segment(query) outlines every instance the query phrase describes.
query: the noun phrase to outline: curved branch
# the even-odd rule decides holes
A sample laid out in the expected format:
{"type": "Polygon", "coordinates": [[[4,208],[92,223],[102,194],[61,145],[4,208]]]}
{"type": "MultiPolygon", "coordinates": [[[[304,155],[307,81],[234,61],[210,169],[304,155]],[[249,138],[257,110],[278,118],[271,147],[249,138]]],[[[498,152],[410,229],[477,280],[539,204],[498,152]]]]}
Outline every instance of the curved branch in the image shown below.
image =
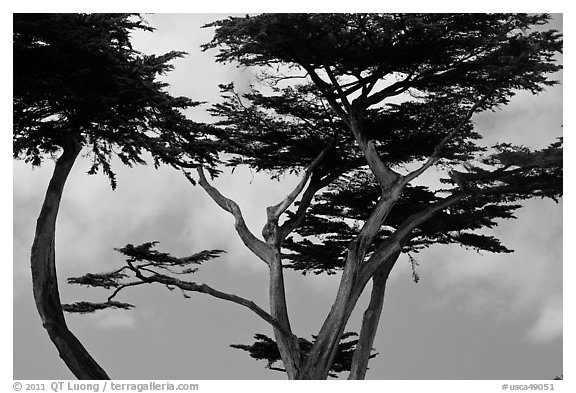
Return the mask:
{"type": "Polygon", "coordinates": [[[304,192],[298,206],[298,208],[294,215],[280,226],[279,239],[280,243],[295,229],[300,225],[304,217],[304,216],[317,192],[329,184],[348,170],[347,168],[340,169],[342,170],[335,171],[328,175],[323,180],[315,181],[313,177],[307,188],[304,192]]]}
{"type": "MultiPolygon", "coordinates": [[[[274,250],[269,245],[255,237],[246,225],[241,210],[236,202],[222,195],[218,190],[208,183],[204,173],[202,167],[198,167],[197,170],[200,178],[199,183],[208,194],[221,208],[234,216],[236,222],[235,227],[238,234],[245,245],[249,249],[257,256],[267,264],[273,255],[274,250]]],[[[189,175],[186,174],[190,181],[189,175]]]]}
{"type": "Polygon", "coordinates": [[[546,181],[541,181],[527,182],[523,184],[497,186],[480,189],[476,188],[474,189],[468,188],[464,191],[454,193],[447,197],[408,217],[389,238],[380,245],[366,263],[360,272],[358,281],[360,286],[364,286],[383,262],[389,257],[391,253],[400,250],[409,237],[413,230],[439,212],[470,196],[479,195],[483,195],[528,194],[544,190],[554,190],[562,187],[562,178],[558,178],[546,181]]]}
{"type": "Polygon", "coordinates": [[[336,90],[340,99],[343,104],[345,109],[349,112],[350,112],[351,108],[351,106],[347,98],[347,96],[342,89],[342,88],[329,66],[325,66],[324,69],[330,80],[336,90]]]}
{"type": "Polygon", "coordinates": [[[461,193],[455,193],[431,205],[419,212],[413,214],[406,219],[391,236],[382,243],[375,251],[366,262],[359,274],[358,284],[358,288],[363,288],[369,280],[375,273],[380,266],[385,263],[391,256],[400,251],[414,229],[440,211],[456,203],[469,196],[469,194],[461,193]]]}
{"type": "Polygon", "coordinates": [[[400,175],[383,162],[379,154],[373,141],[371,140],[366,141],[359,131],[354,133],[358,135],[356,138],[366,158],[366,160],[371,170],[381,187],[385,191],[389,191],[390,187],[400,178],[400,175]]]}
{"type": "Polygon", "coordinates": [[[388,240],[383,243],[369,259],[359,275],[359,279],[352,298],[357,299],[371,276],[373,284],[370,302],[364,314],[358,345],[354,353],[353,367],[348,379],[364,379],[371,350],[383,304],[386,283],[386,279],[404,245],[414,229],[437,213],[469,196],[480,195],[515,193],[534,191],[556,187],[561,185],[561,178],[554,181],[542,182],[535,182],[531,184],[499,186],[485,189],[468,189],[464,192],[454,194],[409,217],[388,240]]]}
{"type": "Polygon", "coordinates": [[[107,298],[108,303],[109,302],[122,290],[127,287],[136,286],[141,285],[147,283],[143,281],[135,281],[137,282],[132,282],[125,284],[121,285],[115,289],[113,293],[107,298]]]}
{"type": "MultiPolygon", "coordinates": [[[[297,338],[292,335],[288,318],[285,299],[281,260],[277,244],[278,236],[278,221],[269,218],[267,225],[263,231],[264,236],[268,243],[258,240],[247,228],[239,207],[235,202],[225,197],[216,189],[209,184],[200,166],[198,172],[200,179],[199,183],[216,203],[223,209],[231,213],[236,218],[236,230],[246,246],[270,267],[270,299],[272,316],[250,301],[233,295],[214,290],[204,284],[188,283],[157,274],[146,278],[137,271],[138,278],[161,282],[169,281],[169,285],[174,285],[183,289],[197,291],[240,304],[250,309],[274,326],[274,331],[289,377],[293,378],[296,374],[300,363],[299,351],[297,338]]],[[[281,209],[284,204],[279,204],[281,209]]]]}
{"type": "Polygon", "coordinates": [[[391,258],[391,261],[377,270],[372,279],[372,287],[370,301],[363,315],[361,329],[353,356],[352,365],[348,379],[353,380],[364,380],[367,369],[368,363],[371,357],[371,352],[382,312],[385,294],[387,279],[392,267],[400,254],[398,251],[395,256],[391,258]]]}
{"type": "Polygon", "coordinates": [[[35,303],[45,329],[67,366],[78,379],[110,379],[105,371],[88,352],[77,338],[68,328],[64,317],[58,287],[55,260],[55,236],[56,222],[61,199],[66,181],[77,157],[81,150],[81,144],[74,139],[63,145],[63,152],[56,162],[53,174],[48,186],[41,210],[37,220],[35,236],[31,251],[31,265],[33,288],[35,303]]]}
{"type": "Polygon", "coordinates": [[[349,104],[333,74],[326,69],[328,75],[336,90],[343,97],[340,97],[345,108],[344,108],[337,102],[337,98],[330,88],[330,85],[319,76],[312,67],[305,67],[313,81],[324,94],[332,108],[340,117],[345,124],[351,131],[364,154],[368,164],[382,187],[385,188],[392,184],[400,175],[394,171],[383,163],[372,140],[367,140],[361,131],[361,127],[359,123],[359,119],[354,112],[358,109],[362,109],[362,103],[357,98],[352,105],[349,104]]]}
{"type": "Polygon", "coordinates": [[[192,291],[207,294],[214,297],[232,302],[243,306],[249,309],[288,337],[293,337],[292,333],[285,329],[283,325],[252,301],[233,294],[226,293],[215,289],[205,284],[200,284],[193,282],[184,281],[171,277],[163,275],[157,273],[150,276],[143,276],[140,272],[136,272],[137,277],[146,282],[155,282],[167,285],[171,285],[179,288],[185,291],[192,291]]]}
{"type": "Polygon", "coordinates": [[[316,168],[327,153],[333,146],[330,142],[319,154],[310,165],[306,170],[303,178],[292,191],[288,195],[285,199],[276,205],[267,208],[268,216],[268,220],[278,220],[281,214],[285,212],[290,206],[302,191],[310,178],[315,168],[316,168]]]}
{"type": "Polygon", "coordinates": [[[485,96],[474,104],[468,111],[464,117],[458,125],[439,142],[434,149],[433,153],[421,167],[404,176],[403,181],[404,184],[407,184],[414,179],[419,176],[438,161],[440,154],[442,150],[446,145],[466,124],[470,119],[476,110],[485,102],[489,95],[485,95],[485,96]]]}
{"type": "Polygon", "coordinates": [[[373,140],[367,138],[362,128],[361,121],[362,115],[357,113],[363,109],[358,106],[357,100],[354,101],[356,105],[350,115],[350,129],[355,139],[363,153],[369,167],[376,179],[382,189],[383,193],[389,193],[393,187],[397,180],[401,178],[400,174],[399,174],[384,163],[377,150],[373,140]]]}
{"type": "MultiPolygon", "coordinates": [[[[369,96],[361,98],[362,103],[366,109],[367,108],[378,103],[387,98],[398,95],[406,91],[411,87],[410,80],[414,74],[414,69],[402,80],[396,82],[369,96]]],[[[369,89],[371,90],[374,86],[380,79],[383,75],[381,76],[375,73],[375,77],[373,80],[369,89]]]]}
{"type": "Polygon", "coordinates": [[[313,68],[312,66],[308,66],[302,65],[308,73],[315,84],[323,93],[331,107],[347,126],[350,127],[350,122],[348,117],[341,105],[339,105],[334,96],[334,94],[331,90],[330,85],[319,76],[313,68]]]}

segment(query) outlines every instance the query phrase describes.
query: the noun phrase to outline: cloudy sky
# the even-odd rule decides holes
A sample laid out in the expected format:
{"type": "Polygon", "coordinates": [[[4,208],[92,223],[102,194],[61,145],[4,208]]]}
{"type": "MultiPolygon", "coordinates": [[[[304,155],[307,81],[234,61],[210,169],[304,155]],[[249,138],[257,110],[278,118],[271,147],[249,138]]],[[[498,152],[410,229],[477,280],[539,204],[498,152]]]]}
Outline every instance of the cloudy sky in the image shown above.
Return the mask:
{"type": "MultiPolygon", "coordinates": [[[[563,373],[562,304],[563,276],[562,231],[562,204],[546,200],[529,201],[517,214],[518,219],[504,222],[492,232],[516,252],[502,255],[480,254],[455,247],[438,246],[418,255],[420,283],[412,282],[409,261],[401,258],[390,278],[382,318],[374,346],[379,354],[370,364],[368,379],[550,379],[563,373]]],[[[234,232],[232,217],[219,209],[199,187],[194,188],[181,174],[168,168],[139,167],[128,169],[115,162],[119,186],[114,192],[103,175],[88,176],[89,160],[80,158],[67,183],[58,220],[56,251],[62,303],[84,300],[103,301],[107,292],[66,285],[65,278],[86,273],[108,271],[121,265],[124,259],[112,248],[158,239],[160,250],[183,256],[205,249],[219,248],[228,251],[223,257],[205,264],[193,279],[221,290],[244,296],[267,308],[267,267],[244,248],[234,232]]],[[[272,334],[270,327],[252,313],[236,305],[194,292],[190,300],[159,285],[127,289],[119,299],[137,305],[133,311],[106,311],[87,316],[67,315],[68,325],[113,379],[285,379],[283,374],[265,369],[265,364],[254,361],[244,352],[228,347],[235,343],[251,343],[254,333],[272,334]]],[[[72,377],[43,329],[33,303],[29,259],[35,223],[54,164],[47,160],[41,168],[32,169],[21,161],[13,164],[13,277],[14,379],[65,379],[72,377]]],[[[244,88],[253,81],[253,72],[213,63],[214,52],[201,52],[199,46],[211,39],[212,30],[199,27],[224,15],[194,14],[158,14],[145,16],[156,32],[134,34],[134,46],[145,53],[162,53],[172,50],[186,50],[190,55],[174,62],[175,69],[167,78],[173,94],[211,102],[218,100],[218,84],[233,81],[244,88]]],[[[535,96],[520,94],[503,111],[475,116],[475,121],[487,144],[507,141],[541,149],[562,134],[562,85],[535,96]]],[[[335,295],[339,277],[303,276],[290,271],[286,273],[288,305],[295,334],[307,338],[317,333],[335,295]]],[[[265,221],[265,207],[278,202],[299,179],[287,177],[278,182],[240,168],[232,174],[226,173],[214,183],[223,194],[239,202],[250,228],[258,234],[265,221]]],[[[346,330],[357,331],[367,299],[363,297],[346,330]]],[[[189,112],[195,120],[210,121],[202,107],[189,112]]],[[[555,16],[554,27],[562,29],[562,16],[555,16]]]]}

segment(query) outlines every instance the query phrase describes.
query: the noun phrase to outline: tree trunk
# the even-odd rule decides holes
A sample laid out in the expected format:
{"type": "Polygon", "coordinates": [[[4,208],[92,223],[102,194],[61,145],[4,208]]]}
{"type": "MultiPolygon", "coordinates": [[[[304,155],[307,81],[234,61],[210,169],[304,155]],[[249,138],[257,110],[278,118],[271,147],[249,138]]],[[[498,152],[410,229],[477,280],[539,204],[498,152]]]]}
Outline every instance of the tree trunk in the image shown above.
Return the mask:
{"type": "Polygon", "coordinates": [[[361,292],[357,288],[358,283],[356,279],[357,276],[359,263],[356,259],[357,244],[357,240],[354,240],[349,248],[348,259],[346,263],[336,298],[328,315],[320,330],[315,342],[304,363],[304,367],[299,376],[299,379],[327,379],[330,368],[346,325],[361,292]]]}
{"type": "Polygon", "coordinates": [[[81,149],[81,144],[75,141],[63,149],[63,153],[57,161],[37,222],[35,236],[31,252],[31,265],[34,297],[36,305],[44,326],[48,333],[50,338],[58,350],[61,357],[72,372],[79,379],[110,379],[106,373],[90,355],[80,342],[67,327],[63,313],[59,295],[55,261],[55,228],[58,211],[64,186],[73,165],[81,149]]]}
{"type": "Polygon", "coordinates": [[[353,380],[364,380],[368,365],[383,306],[386,284],[390,270],[387,264],[379,268],[372,279],[372,288],[370,302],[363,315],[362,325],[357,345],[353,356],[351,370],[348,379],[353,380]]]}
{"type": "MultiPolygon", "coordinates": [[[[313,347],[305,361],[298,379],[326,379],[333,361],[336,351],[345,328],[355,306],[369,280],[363,272],[363,268],[347,270],[348,264],[347,264],[344,271],[338,294],[330,312],[323,325],[318,335],[313,347]]],[[[379,258],[384,261],[384,265],[388,274],[391,269],[400,252],[402,246],[397,242],[391,242],[379,252],[379,258]]]]}
{"type": "Polygon", "coordinates": [[[347,269],[345,268],[336,299],[326,319],[321,328],[312,348],[304,362],[304,366],[297,379],[310,380],[320,380],[327,379],[329,371],[339,342],[347,322],[350,315],[347,311],[350,301],[350,294],[354,285],[353,278],[355,274],[347,274],[347,269]]]}
{"type": "MultiPolygon", "coordinates": [[[[271,315],[284,327],[286,331],[291,332],[285,295],[283,272],[281,258],[279,249],[273,260],[270,261],[270,281],[269,290],[271,315]]],[[[299,372],[300,362],[300,351],[298,342],[295,336],[288,336],[283,332],[274,327],[274,335],[289,379],[296,379],[299,372]]]]}

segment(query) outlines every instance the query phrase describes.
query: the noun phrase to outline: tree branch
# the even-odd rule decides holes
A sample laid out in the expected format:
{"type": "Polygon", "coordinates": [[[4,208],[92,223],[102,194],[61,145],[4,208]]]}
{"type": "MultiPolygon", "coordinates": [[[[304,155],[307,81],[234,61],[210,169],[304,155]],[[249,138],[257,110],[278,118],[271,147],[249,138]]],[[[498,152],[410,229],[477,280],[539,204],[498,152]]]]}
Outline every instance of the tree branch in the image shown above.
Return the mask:
{"type": "Polygon", "coordinates": [[[117,288],[114,291],[107,299],[108,303],[109,302],[115,297],[116,297],[119,292],[125,288],[128,287],[141,285],[147,283],[143,281],[134,281],[136,282],[132,282],[125,284],[121,285],[117,288]]]}
{"type": "MultiPolygon", "coordinates": [[[[392,170],[383,163],[376,150],[373,141],[367,140],[361,132],[361,127],[359,123],[359,119],[354,115],[354,106],[358,107],[360,104],[358,99],[354,100],[355,105],[350,106],[347,100],[343,99],[343,103],[347,105],[348,114],[337,102],[333,92],[329,89],[329,84],[319,77],[312,67],[305,67],[314,82],[324,93],[330,105],[341,118],[345,124],[352,132],[365,156],[372,171],[383,188],[387,187],[399,178],[399,174],[392,170]]],[[[328,77],[332,76],[331,80],[335,88],[338,92],[339,86],[332,73],[327,71],[328,77]]],[[[343,94],[340,88],[339,92],[343,94]]]]}
{"type": "Polygon", "coordinates": [[[330,85],[319,76],[311,66],[303,66],[306,70],[310,76],[312,80],[316,85],[324,94],[330,105],[336,113],[349,128],[350,126],[350,122],[346,113],[342,107],[338,103],[335,98],[333,93],[330,88],[330,85]]]}
{"type": "Polygon", "coordinates": [[[389,238],[380,245],[366,263],[359,275],[361,277],[358,281],[364,283],[360,285],[365,285],[372,276],[380,264],[383,263],[393,248],[397,248],[401,249],[402,245],[407,241],[412,231],[439,211],[443,210],[468,197],[476,195],[515,194],[527,194],[539,191],[554,190],[562,187],[562,178],[558,178],[544,181],[527,182],[523,184],[506,185],[483,188],[484,189],[472,188],[468,188],[455,193],[431,205],[419,212],[413,214],[407,218],[389,238]]]}
{"type": "MultiPolygon", "coordinates": [[[[358,283],[359,274],[365,271],[365,256],[368,248],[377,234],[388,214],[400,196],[401,188],[393,184],[386,195],[382,195],[358,234],[349,244],[345,263],[337,294],[331,309],[322,326],[316,340],[305,361],[305,371],[324,376],[328,372],[335,355],[337,347],[347,322],[358,299],[367,281],[358,283]]],[[[389,253],[398,252],[401,247],[386,249],[389,253]]],[[[368,276],[368,279],[372,276],[373,272],[368,276]]]]}
{"type": "Polygon", "coordinates": [[[351,109],[351,106],[338,81],[331,70],[329,66],[325,66],[324,69],[335,89],[341,101],[345,108],[349,113],[351,109]]]}
{"type": "Polygon", "coordinates": [[[553,180],[536,182],[520,185],[509,185],[499,186],[481,189],[468,189],[467,193],[472,196],[477,195],[512,194],[519,194],[541,190],[552,190],[560,188],[563,186],[563,178],[559,178],[553,180]]]}
{"type": "Polygon", "coordinates": [[[67,326],[63,312],[58,287],[58,281],[55,258],[55,240],[56,222],[64,187],[82,146],[75,136],[62,143],[63,150],[62,155],[58,158],[44,198],[41,210],[37,220],[35,234],[30,256],[31,266],[34,300],[43,325],[62,358],[72,373],[79,379],[110,379],[106,373],[67,326]]]}
{"type": "Polygon", "coordinates": [[[268,220],[278,220],[281,214],[287,210],[304,188],[304,187],[310,178],[315,168],[316,168],[327,153],[334,145],[330,142],[319,154],[314,160],[311,164],[306,170],[303,178],[297,185],[292,192],[290,192],[286,198],[282,201],[276,205],[267,208],[268,216],[268,220]]]}
{"type": "MultiPolygon", "coordinates": [[[[361,100],[365,108],[378,103],[388,97],[394,96],[400,94],[409,89],[412,86],[409,84],[410,80],[414,74],[415,70],[412,70],[403,80],[396,82],[391,85],[386,87],[370,96],[363,97],[361,100]]],[[[384,75],[375,77],[368,88],[368,91],[371,91],[374,86],[380,79],[384,75]]],[[[372,77],[368,77],[367,80],[372,77]]]]}
{"type": "Polygon", "coordinates": [[[217,290],[205,284],[200,284],[193,282],[184,281],[171,277],[156,273],[150,276],[143,276],[136,266],[134,269],[137,276],[139,278],[145,282],[154,282],[177,287],[185,291],[191,291],[203,293],[221,299],[225,300],[244,306],[252,311],[281,332],[289,337],[293,337],[293,334],[285,329],[282,325],[269,314],[253,302],[242,297],[217,290]]]}
{"type": "MultiPolygon", "coordinates": [[[[234,216],[235,220],[235,227],[238,234],[245,245],[249,249],[257,256],[267,264],[269,264],[270,258],[274,251],[269,245],[255,237],[247,227],[240,209],[237,203],[221,194],[218,190],[208,183],[203,171],[202,167],[198,167],[197,170],[200,178],[199,183],[208,194],[221,208],[234,216]]],[[[190,175],[184,172],[187,178],[191,181],[190,175]]]]}
{"type": "Polygon", "coordinates": [[[374,281],[370,302],[364,314],[358,345],[354,354],[353,367],[348,379],[364,379],[365,373],[382,308],[384,298],[386,279],[404,245],[408,240],[413,230],[438,212],[452,205],[469,196],[526,192],[557,187],[561,185],[562,180],[558,179],[554,181],[532,182],[532,184],[499,186],[482,189],[469,189],[452,195],[407,218],[400,226],[392,236],[382,243],[368,260],[359,273],[357,283],[350,298],[357,299],[370,278],[374,281]]]}
{"type": "Polygon", "coordinates": [[[407,184],[414,179],[419,176],[423,173],[434,164],[438,161],[440,154],[442,150],[445,146],[466,124],[470,119],[478,107],[479,107],[485,102],[489,95],[485,95],[483,98],[478,101],[470,108],[461,122],[436,145],[432,154],[427,160],[421,167],[406,175],[403,179],[403,183],[407,184]]]}
{"type": "Polygon", "coordinates": [[[377,270],[372,279],[372,287],[370,301],[364,313],[360,332],[357,345],[353,355],[352,365],[348,379],[353,380],[359,380],[364,379],[367,369],[368,363],[371,357],[371,353],[378,326],[382,311],[385,294],[386,283],[391,270],[400,253],[399,251],[384,265],[377,270]]]}
{"type": "Polygon", "coordinates": [[[301,224],[305,214],[311,203],[316,193],[320,190],[325,187],[348,170],[349,169],[345,168],[340,170],[332,172],[323,179],[315,181],[313,177],[307,188],[304,192],[298,206],[298,208],[294,215],[280,227],[280,231],[279,238],[281,242],[295,229],[301,224]]]}
{"type": "Polygon", "coordinates": [[[456,203],[470,195],[463,193],[457,193],[449,196],[408,217],[398,228],[395,232],[377,247],[375,251],[366,262],[359,273],[358,278],[358,288],[363,288],[373,276],[378,268],[392,255],[396,252],[400,252],[405,243],[414,229],[440,211],[456,203]]]}
{"type": "Polygon", "coordinates": [[[365,135],[363,134],[361,125],[357,116],[351,113],[351,129],[352,133],[364,155],[367,163],[383,191],[383,194],[389,192],[392,186],[400,177],[400,175],[385,164],[382,160],[373,141],[366,139],[365,135]]]}
{"type": "Polygon", "coordinates": [[[200,166],[198,172],[200,179],[199,183],[216,203],[223,209],[231,213],[236,218],[236,229],[244,243],[249,249],[267,264],[270,270],[270,284],[269,291],[272,316],[265,312],[253,303],[237,296],[217,291],[203,284],[189,283],[161,275],[156,274],[145,279],[177,286],[183,289],[197,291],[240,304],[250,309],[274,326],[274,332],[289,378],[295,378],[300,362],[300,355],[297,338],[292,335],[286,307],[281,258],[278,243],[278,221],[270,218],[262,233],[268,243],[258,240],[247,228],[239,207],[235,202],[225,197],[216,189],[209,184],[200,166]]]}

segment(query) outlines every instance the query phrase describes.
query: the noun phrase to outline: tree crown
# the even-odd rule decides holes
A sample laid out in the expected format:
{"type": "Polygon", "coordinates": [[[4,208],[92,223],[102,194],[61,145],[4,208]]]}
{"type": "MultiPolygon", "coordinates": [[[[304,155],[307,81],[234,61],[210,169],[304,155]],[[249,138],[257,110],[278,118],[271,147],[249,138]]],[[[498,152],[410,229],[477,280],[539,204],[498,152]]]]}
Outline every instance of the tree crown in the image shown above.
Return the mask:
{"type": "Polygon", "coordinates": [[[211,163],[213,159],[205,146],[201,147],[202,127],[185,118],[181,111],[198,104],[187,98],[171,96],[166,90],[167,84],[157,78],[172,69],[171,61],[183,56],[184,52],[173,51],[160,56],[140,54],[130,44],[130,33],[135,30],[152,31],[150,27],[135,14],[15,14],[13,39],[14,55],[14,135],[13,152],[15,158],[20,158],[39,166],[46,154],[51,154],[71,143],[79,143],[90,147],[93,164],[89,174],[101,169],[109,176],[114,188],[116,184],[109,160],[115,154],[126,165],[143,164],[142,151],[150,151],[156,162],[176,162],[183,157],[177,148],[185,146],[191,158],[211,163]],[[200,139],[198,144],[191,143],[195,139],[200,139]]]}
{"type": "MultiPolygon", "coordinates": [[[[511,252],[496,239],[477,232],[484,228],[494,227],[497,218],[512,218],[520,200],[535,196],[559,197],[561,190],[561,140],[538,152],[504,143],[490,148],[484,146],[471,118],[473,111],[487,110],[506,103],[519,89],[536,93],[556,82],[548,76],[561,68],[553,57],[562,50],[561,34],[554,30],[543,31],[539,26],[549,21],[549,15],[501,14],[271,14],[217,21],[207,26],[217,27],[214,38],[203,49],[218,48],[217,60],[223,62],[235,61],[245,66],[263,66],[268,72],[279,64],[304,70],[303,84],[288,84],[300,71],[290,71],[285,75],[265,76],[271,87],[264,93],[255,89],[242,95],[235,92],[233,85],[221,85],[224,102],[213,107],[212,112],[221,119],[215,134],[231,157],[227,165],[246,164],[258,170],[271,171],[274,176],[307,168],[323,148],[329,149],[311,175],[311,183],[327,189],[310,202],[310,208],[295,230],[296,237],[288,238],[285,245],[290,266],[304,271],[331,272],[344,264],[347,244],[354,238],[381,196],[381,185],[367,169],[366,159],[351,130],[352,117],[359,123],[361,137],[374,143],[379,158],[388,167],[405,174],[434,155],[436,165],[451,175],[439,181],[456,187],[407,186],[377,238],[383,242],[410,216],[440,201],[448,195],[473,188],[476,195],[458,203],[418,227],[404,247],[413,252],[436,243],[456,243],[466,247],[493,252],[511,252]],[[500,195],[488,192],[489,187],[499,187],[500,195]]],[[[291,211],[289,221],[299,214],[291,211]]]]}

